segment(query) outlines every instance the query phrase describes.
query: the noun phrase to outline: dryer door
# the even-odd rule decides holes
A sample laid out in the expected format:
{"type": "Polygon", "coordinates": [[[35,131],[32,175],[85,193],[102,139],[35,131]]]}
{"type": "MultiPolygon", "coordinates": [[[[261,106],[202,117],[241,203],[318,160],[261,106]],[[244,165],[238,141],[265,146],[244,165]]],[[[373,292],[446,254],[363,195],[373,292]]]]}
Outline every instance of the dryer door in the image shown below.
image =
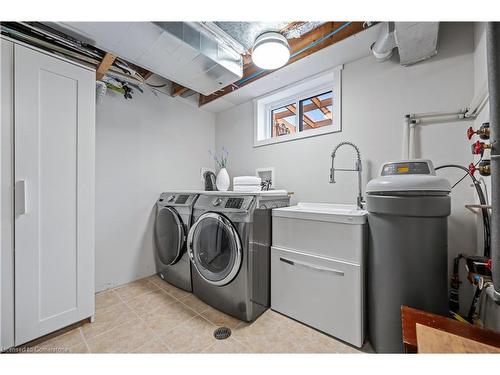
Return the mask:
{"type": "Polygon", "coordinates": [[[192,227],[188,236],[188,252],[193,265],[201,276],[210,284],[220,286],[225,285],[232,281],[236,276],[240,268],[242,261],[242,250],[241,241],[236,229],[229,219],[219,213],[209,212],[203,214],[192,227]]]}
{"type": "Polygon", "coordinates": [[[171,207],[161,207],[158,211],[155,226],[155,236],[157,251],[160,261],[165,265],[173,265],[182,257],[184,249],[185,239],[186,239],[185,230],[182,220],[176,210],[171,207]]]}

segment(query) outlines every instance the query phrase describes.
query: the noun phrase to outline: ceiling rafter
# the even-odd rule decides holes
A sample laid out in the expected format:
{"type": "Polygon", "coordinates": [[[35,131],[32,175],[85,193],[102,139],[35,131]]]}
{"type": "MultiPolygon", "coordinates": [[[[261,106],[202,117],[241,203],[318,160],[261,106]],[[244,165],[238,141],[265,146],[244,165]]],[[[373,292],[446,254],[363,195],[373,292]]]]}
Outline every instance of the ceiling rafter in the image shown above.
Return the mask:
{"type": "Polygon", "coordinates": [[[97,80],[101,80],[106,74],[111,67],[115,60],[117,56],[114,55],[110,53],[106,53],[105,55],[99,64],[96,71],[96,78],[97,80]]]}
{"type": "MultiPolygon", "coordinates": [[[[289,40],[292,56],[286,66],[292,63],[310,55],[330,45],[342,40],[363,30],[363,22],[338,22],[328,22],[309,32],[298,38],[289,40]],[[320,39],[337,29],[337,32],[324,40],[320,39]]],[[[273,72],[273,70],[263,71],[252,63],[248,57],[244,66],[243,77],[241,80],[218,91],[210,95],[206,96],[200,94],[199,101],[199,105],[202,106],[212,101],[230,93],[273,72]]]]}
{"type": "Polygon", "coordinates": [[[171,92],[171,96],[174,97],[181,95],[185,93],[190,90],[190,89],[174,82],[172,82],[171,92]]]}

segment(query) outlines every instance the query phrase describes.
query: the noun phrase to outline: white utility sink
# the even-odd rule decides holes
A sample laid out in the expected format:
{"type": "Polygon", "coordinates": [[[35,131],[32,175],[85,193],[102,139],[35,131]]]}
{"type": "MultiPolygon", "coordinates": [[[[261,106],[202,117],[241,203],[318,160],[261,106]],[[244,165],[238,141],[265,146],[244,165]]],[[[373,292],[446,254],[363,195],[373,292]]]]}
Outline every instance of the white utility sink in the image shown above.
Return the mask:
{"type": "Polygon", "coordinates": [[[363,345],[365,335],[364,316],[364,262],[367,239],[367,211],[359,209],[356,205],[313,203],[300,203],[295,206],[272,209],[272,234],[273,243],[271,253],[271,308],[306,324],[359,347],[363,345]]]}
{"type": "Polygon", "coordinates": [[[311,203],[301,202],[296,205],[273,210],[273,216],[280,217],[285,217],[309,220],[315,220],[354,224],[362,224],[366,222],[367,211],[359,209],[356,205],[343,204],[311,203]]]}

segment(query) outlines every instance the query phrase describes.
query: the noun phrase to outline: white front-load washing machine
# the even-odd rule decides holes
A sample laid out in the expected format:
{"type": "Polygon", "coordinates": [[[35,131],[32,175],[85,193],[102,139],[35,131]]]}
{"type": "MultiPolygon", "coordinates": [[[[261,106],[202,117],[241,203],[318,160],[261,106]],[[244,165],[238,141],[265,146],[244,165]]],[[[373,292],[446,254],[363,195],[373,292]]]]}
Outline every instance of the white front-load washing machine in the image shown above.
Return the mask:
{"type": "Polygon", "coordinates": [[[157,210],[155,224],[155,231],[156,253],[155,259],[157,272],[160,277],[167,282],[177,287],[187,291],[192,291],[191,270],[191,265],[186,250],[186,240],[192,221],[192,214],[193,206],[197,198],[197,194],[178,192],[163,192],[157,202],[157,210]]]}

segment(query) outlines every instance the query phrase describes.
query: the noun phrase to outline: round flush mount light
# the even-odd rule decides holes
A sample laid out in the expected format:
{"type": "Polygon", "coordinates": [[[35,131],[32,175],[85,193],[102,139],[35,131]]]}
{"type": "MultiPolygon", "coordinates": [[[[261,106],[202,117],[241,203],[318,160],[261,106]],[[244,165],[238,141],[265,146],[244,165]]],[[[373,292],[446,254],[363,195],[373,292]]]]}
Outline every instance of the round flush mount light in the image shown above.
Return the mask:
{"type": "Polygon", "coordinates": [[[285,65],[288,61],[290,57],[290,48],[287,40],[284,36],[277,32],[265,32],[256,38],[252,51],[252,59],[255,65],[263,69],[276,69],[285,65]]]}

